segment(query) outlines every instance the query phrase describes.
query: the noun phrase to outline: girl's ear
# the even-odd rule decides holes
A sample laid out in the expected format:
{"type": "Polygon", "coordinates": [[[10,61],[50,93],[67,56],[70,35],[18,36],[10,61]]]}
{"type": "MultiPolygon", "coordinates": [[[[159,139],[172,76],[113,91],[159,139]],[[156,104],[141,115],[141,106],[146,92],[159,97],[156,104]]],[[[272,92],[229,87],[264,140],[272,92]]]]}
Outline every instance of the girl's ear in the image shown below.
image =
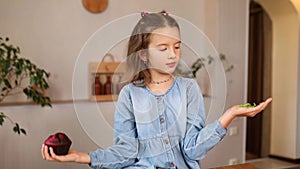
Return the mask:
{"type": "Polygon", "coordinates": [[[148,59],[147,58],[147,54],[146,50],[142,50],[138,51],[138,54],[141,60],[143,61],[147,61],[148,59]]]}

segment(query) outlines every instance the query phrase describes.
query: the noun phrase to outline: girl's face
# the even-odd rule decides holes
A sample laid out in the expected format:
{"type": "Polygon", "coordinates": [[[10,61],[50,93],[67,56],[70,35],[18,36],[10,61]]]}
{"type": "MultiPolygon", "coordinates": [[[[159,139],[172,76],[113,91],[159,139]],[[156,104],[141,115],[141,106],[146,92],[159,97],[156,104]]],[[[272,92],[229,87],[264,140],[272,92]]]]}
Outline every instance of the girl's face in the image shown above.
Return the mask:
{"type": "Polygon", "coordinates": [[[170,74],[174,72],[176,67],[179,62],[180,57],[181,53],[180,44],[181,46],[180,33],[177,27],[165,27],[164,28],[160,28],[153,31],[150,38],[150,42],[148,48],[147,55],[148,67],[153,71],[160,72],[158,73],[170,74]]]}

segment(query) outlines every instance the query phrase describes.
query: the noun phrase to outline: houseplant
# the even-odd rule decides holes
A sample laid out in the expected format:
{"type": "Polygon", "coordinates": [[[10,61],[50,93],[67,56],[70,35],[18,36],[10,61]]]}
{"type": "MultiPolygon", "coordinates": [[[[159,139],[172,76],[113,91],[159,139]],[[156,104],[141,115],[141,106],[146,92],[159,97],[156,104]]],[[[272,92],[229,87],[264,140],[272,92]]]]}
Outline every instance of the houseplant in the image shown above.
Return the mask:
{"type": "MultiPolygon", "coordinates": [[[[199,58],[193,62],[191,66],[186,65],[184,62],[180,62],[175,71],[175,73],[179,75],[184,77],[197,79],[197,81],[202,91],[203,96],[210,96],[211,85],[210,82],[209,76],[207,70],[208,66],[215,62],[215,58],[209,55],[207,57],[203,57],[199,58]],[[207,69],[205,70],[199,71],[203,68],[207,69]]],[[[223,54],[219,54],[219,58],[224,68],[226,73],[232,71],[234,67],[227,59],[225,55],[223,54]]]]}
{"type": "MultiPolygon", "coordinates": [[[[204,68],[209,65],[213,62],[214,62],[214,58],[212,56],[208,55],[206,58],[202,57],[203,58],[198,58],[197,60],[193,62],[191,66],[189,68],[187,65],[183,65],[181,62],[176,69],[176,73],[182,76],[190,78],[196,78],[196,75],[198,71],[202,68],[204,68]]],[[[225,69],[225,72],[229,72],[235,67],[231,64],[230,64],[225,55],[225,54],[220,53],[222,54],[219,54],[219,58],[221,61],[225,69]]]]}
{"type": "MultiPolygon", "coordinates": [[[[33,63],[30,60],[20,57],[20,48],[16,46],[9,44],[9,38],[0,37],[0,104],[9,96],[21,93],[24,94],[35,103],[40,105],[43,107],[47,106],[51,107],[51,99],[47,96],[46,96],[45,92],[49,87],[47,80],[50,74],[43,69],[39,68],[33,63]]],[[[26,135],[26,131],[16,122],[15,122],[8,116],[3,112],[0,111],[0,125],[2,126],[5,121],[7,120],[12,123],[13,127],[13,131],[18,134],[22,134],[26,135]]]]}

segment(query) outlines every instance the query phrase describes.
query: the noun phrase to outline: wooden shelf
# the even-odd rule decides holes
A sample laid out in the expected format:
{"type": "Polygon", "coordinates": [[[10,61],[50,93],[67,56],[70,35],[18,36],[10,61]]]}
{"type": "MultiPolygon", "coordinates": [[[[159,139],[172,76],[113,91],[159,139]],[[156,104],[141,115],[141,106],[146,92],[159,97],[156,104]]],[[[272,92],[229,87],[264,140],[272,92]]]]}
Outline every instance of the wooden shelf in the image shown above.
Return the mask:
{"type": "MultiPolygon", "coordinates": [[[[125,65],[120,62],[91,62],[89,66],[89,76],[90,81],[89,86],[90,100],[92,101],[101,102],[116,101],[118,97],[118,95],[122,86],[121,87],[120,79],[123,75],[125,71],[125,65]],[[96,77],[100,79],[101,86],[103,87],[106,82],[107,78],[109,77],[111,81],[111,87],[110,85],[111,90],[108,92],[104,89],[101,88],[101,92],[96,95],[95,94],[96,89],[95,89],[94,85],[96,77]],[[113,93],[111,94],[106,94],[108,93],[113,93]]],[[[97,88],[97,92],[99,92],[99,88],[97,88]]]]}
{"type": "Polygon", "coordinates": [[[90,100],[93,101],[101,102],[116,101],[118,99],[118,95],[116,94],[112,94],[114,95],[101,95],[91,96],[90,100]]]}

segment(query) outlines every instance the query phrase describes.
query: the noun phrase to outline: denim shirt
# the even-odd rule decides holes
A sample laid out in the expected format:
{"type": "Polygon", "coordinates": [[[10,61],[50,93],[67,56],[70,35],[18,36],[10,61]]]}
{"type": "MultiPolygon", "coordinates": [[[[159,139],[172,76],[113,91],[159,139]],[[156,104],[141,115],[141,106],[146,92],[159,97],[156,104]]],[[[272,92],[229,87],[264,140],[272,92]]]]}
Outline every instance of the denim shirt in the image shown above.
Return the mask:
{"type": "Polygon", "coordinates": [[[200,88],[195,80],[181,77],[175,77],[175,80],[166,93],[158,95],[154,93],[146,87],[138,87],[132,84],[125,85],[120,93],[115,113],[114,122],[115,131],[114,132],[114,145],[106,149],[99,149],[89,153],[91,160],[90,167],[95,169],[100,168],[108,169],[112,168],[117,169],[123,168],[130,169],[138,168],[143,169],[168,168],[189,169],[201,169],[199,160],[203,159],[207,152],[223,139],[226,134],[227,130],[221,126],[218,120],[208,125],[205,124],[206,117],[203,100],[200,88]]]}

